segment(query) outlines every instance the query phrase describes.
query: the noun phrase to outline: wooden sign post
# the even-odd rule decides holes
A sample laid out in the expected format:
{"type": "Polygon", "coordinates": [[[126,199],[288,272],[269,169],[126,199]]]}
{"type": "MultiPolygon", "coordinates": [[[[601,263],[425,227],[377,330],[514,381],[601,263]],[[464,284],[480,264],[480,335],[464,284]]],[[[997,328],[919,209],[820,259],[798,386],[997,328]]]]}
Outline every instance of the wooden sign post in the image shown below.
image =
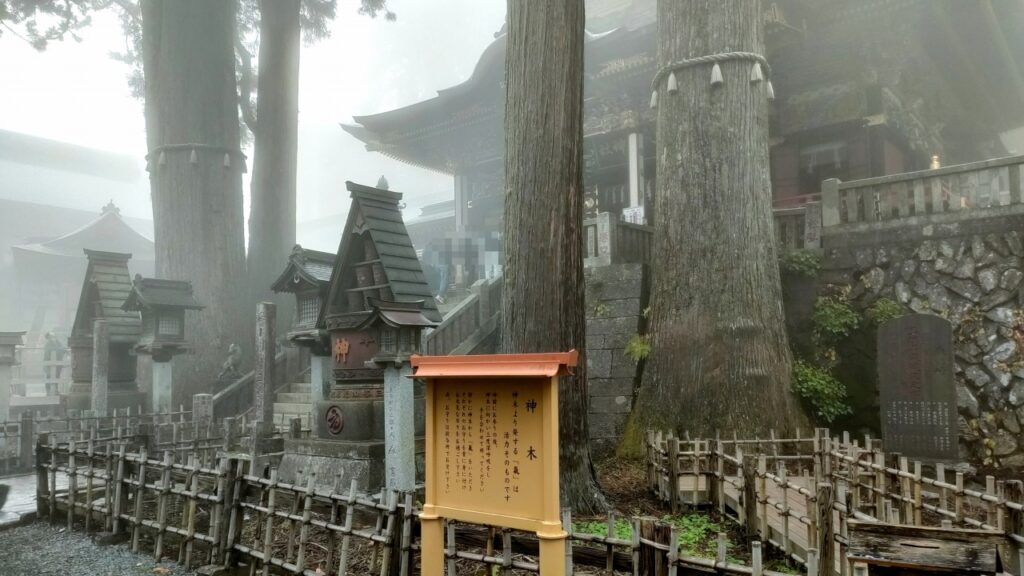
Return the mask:
{"type": "Polygon", "coordinates": [[[443,518],[533,532],[539,537],[540,573],[549,576],[565,576],[565,537],[559,510],[558,378],[577,365],[578,354],[573,352],[545,354],[411,357],[414,378],[426,380],[426,499],[420,516],[422,528],[422,575],[441,576],[445,568],[443,518]]]}

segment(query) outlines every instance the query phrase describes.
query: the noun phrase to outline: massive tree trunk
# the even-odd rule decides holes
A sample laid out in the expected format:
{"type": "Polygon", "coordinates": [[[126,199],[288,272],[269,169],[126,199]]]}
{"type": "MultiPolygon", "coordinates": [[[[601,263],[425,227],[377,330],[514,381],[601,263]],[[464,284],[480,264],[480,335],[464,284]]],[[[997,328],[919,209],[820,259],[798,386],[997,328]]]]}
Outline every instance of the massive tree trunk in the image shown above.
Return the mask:
{"type": "Polygon", "coordinates": [[[251,304],[268,299],[278,304],[278,333],[283,334],[291,324],[294,301],[286,295],[273,295],[269,287],[284,267],[296,240],[296,187],[299,63],[300,55],[300,0],[262,0],[260,7],[260,34],[256,123],[251,127],[255,136],[249,229],[248,272],[251,304]]]}
{"type": "Polygon", "coordinates": [[[142,0],[146,127],[154,220],[157,277],[193,281],[196,297],[207,309],[190,316],[187,338],[195,345],[192,358],[175,364],[176,402],[190,403],[192,393],[208,390],[232,342],[251,351],[253,342],[239,335],[252,334],[252,313],[243,314],[245,267],[242,203],[242,173],[244,162],[239,149],[238,102],[234,69],[235,0],[142,0]]]}
{"type": "Polygon", "coordinates": [[[504,231],[503,351],[515,353],[579,350],[582,358],[574,376],[563,378],[560,393],[561,500],[580,513],[592,513],[604,509],[605,501],[597,486],[590,457],[587,417],[588,408],[585,346],[584,286],[582,251],[582,109],[584,20],[584,0],[554,0],[539,2],[509,0],[506,68],[505,159],[506,187],[504,231]]]}
{"type": "MultiPolygon", "coordinates": [[[[798,406],[789,389],[790,357],[784,325],[779,272],[774,241],[769,170],[767,84],[751,80],[753,61],[732,59],[720,63],[724,84],[712,86],[712,63],[677,70],[678,94],[668,93],[665,77],[657,87],[657,181],[650,321],[650,349],[626,440],[635,442],[646,429],[659,428],[705,435],[734,430],[742,436],[792,429],[801,419],[798,406]]],[[[736,51],[764,54],[761,2],[752,0],[658,0],[658,50],[660,67],[696,57],[736,51]]]]}

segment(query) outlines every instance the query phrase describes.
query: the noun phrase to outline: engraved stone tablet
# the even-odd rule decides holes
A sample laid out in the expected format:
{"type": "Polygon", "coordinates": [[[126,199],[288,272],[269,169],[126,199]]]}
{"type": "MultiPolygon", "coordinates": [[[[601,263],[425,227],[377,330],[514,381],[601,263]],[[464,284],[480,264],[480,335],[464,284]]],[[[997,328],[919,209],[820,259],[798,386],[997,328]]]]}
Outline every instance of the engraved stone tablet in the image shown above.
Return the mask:
{"type": "Polygon", "coordinates": [[[947,320],[934,315],[912,314],[888,321],[878,328],[878,367],[883,449],[912,458],[943,460],[958,459],[958,437],[951,326],[947,320]]]}

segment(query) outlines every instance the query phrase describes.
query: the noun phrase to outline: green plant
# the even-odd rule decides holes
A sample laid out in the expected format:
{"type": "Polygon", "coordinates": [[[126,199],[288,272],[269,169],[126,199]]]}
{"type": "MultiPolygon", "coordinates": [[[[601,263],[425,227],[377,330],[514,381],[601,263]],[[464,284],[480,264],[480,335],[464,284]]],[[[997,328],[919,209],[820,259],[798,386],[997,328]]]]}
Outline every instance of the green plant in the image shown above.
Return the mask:
{"type": "Polygon", "coordinates": [[[803,275],[808,277],[812,277],[816,276],[820,269],[821,260],[819,255],[815,252],[810,250],[798,250],[787,253],[780,257],[779,262],[780,268],[784,271],[803,275]]]}
{"type": "Polygon", "coordinates": [[[881,298],[874,303],[866,312],[868,318],[877,325],[879,325],[889,320],[897,318],[906,314],[906,310],[898,303],[888,298],[881,298]]]}
{"type": "Polygon", "coordinates": [[[814,334],[816,341],[820,344],[828,346],[847,336],[859,325],[860,317],[850,304],[844,292],[835,295],[819,297],[815,304],[813,316],[814,334]]]}
{"type": "Polygon", "coordinates": [[[847,402],[847,392],[845,386],[831,374],[828,370],[801,360],[797,360],[793,367],[792,389],[811,409],[818,420],[824,423],[830,423],[840,416],[852,413],[852,409],[847,402]]]}
{"type": "Polygon", "coordinates": [[[635,362],[639,362],[647,357],[651,350],[651,346],[649,336],[638,334],[633,334],[627,342],[624,350],[624,354],[635,362]]]}
{"type": "Polygon", "coordinates": [[[599,316],[604,316],[609,312],[610,308],[608,305],[602,302],[600,302],[595,305],[594,310],[594,316],[601,317],[599,316]]]}
{"type": "MultiPolygon", "coordinates": [[[[583,522],[573,522],[573,532],[591,534],[601,536],[607,536],[608,529],[608,525],[606,521],[598,520],[583,522]]],[[[629,540],[632,536],[632,527],[630,521],[624,518],[616,518],[614,526],[614,537],[618,539],[629,540]]]]}

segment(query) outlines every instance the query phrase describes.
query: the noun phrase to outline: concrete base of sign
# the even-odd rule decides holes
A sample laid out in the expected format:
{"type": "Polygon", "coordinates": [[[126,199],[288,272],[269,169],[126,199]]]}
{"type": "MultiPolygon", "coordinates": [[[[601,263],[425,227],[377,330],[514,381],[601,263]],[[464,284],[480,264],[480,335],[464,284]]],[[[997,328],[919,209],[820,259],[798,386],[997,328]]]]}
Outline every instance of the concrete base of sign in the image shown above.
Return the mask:
{"type": "MultiPolygon", "coordinates": [[[[146,400],[145,393],[135,389],[130,390],[112,390],[108,392],[108,409],[112,414],[114,410],[131,409],[133,415],[146,406],[146,400]]],[[[66,409],[91,410],[91,396],[88,390],[83,391],[73,389],[68,394],[61,396],[66,409]]]]}
{"type": "MultiPolygon", "coordinates": [[[[289,439],[284,442],[284,454],[278,470],[278,478],[283,482],[304,484],[310,473],[316,473],[315,486],[318,490],[337,490],[343,494],[355,478],[359,492],[373,493],[381,490],[385,481],[385,446],[383,441],[357,441],[306,439],[289,439]]],[[[416,459],[417,478],[423,479],[424,469],[424,443],[422,437],[416,440],[416,459]]]]}

